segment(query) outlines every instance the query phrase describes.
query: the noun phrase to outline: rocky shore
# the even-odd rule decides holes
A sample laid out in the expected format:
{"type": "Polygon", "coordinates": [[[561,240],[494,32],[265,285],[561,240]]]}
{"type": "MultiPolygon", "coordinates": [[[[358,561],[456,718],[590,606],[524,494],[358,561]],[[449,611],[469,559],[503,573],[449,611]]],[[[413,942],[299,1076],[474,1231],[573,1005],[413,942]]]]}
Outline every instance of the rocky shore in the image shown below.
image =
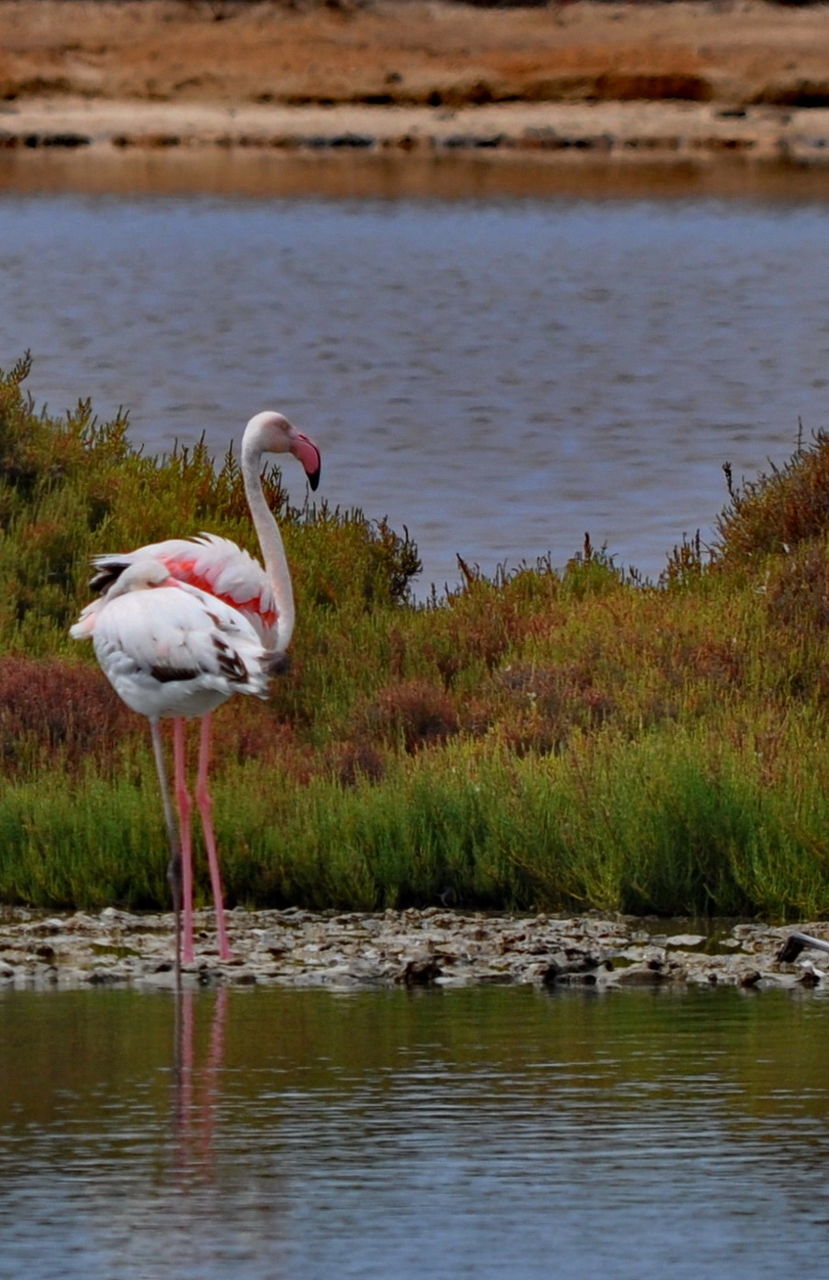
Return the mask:
{"type": "MultiPolygon", "coordinates": [[[[821,954],[789,948],[793,961],[780,958],[793,929],[752,923],[712,926],[704,932],[667,930],[657,921],[593,916],[493,915],[434,908],[376,913],[315,913],[298,909],[251,911],[236,909],[228,914],[235,959],[223,964],[216,953],[211,911],[197,914],[197,961],[183,972],[186,987],[263,984],[338,989],[435,986],[450,987],[486,984],[590,987],[594,989],[732,987],[758,990],[824,987],[829,981],[820,968],[821,954]]],[[[48,915],[21,909],[6,909],[0,919],[0,988],[39,990],[115,985],[152,989],[173,987],[172,918],[169,914],[135,914],[109,908],[97,914],[48,915]]],[[[829,937],[828,927],[815,924],[802,926],[812,936],[829,937]]]]}

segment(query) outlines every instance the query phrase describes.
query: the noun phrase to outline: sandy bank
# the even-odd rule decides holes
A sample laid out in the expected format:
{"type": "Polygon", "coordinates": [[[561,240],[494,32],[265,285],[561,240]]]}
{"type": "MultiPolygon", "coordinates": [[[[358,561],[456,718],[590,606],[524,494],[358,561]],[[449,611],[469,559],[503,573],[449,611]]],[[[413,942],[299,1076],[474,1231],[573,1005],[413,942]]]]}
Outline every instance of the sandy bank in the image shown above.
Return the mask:
{"type": "Polygon", "coordinates": [[[237,0],[0,0],[0,142],[8,148],[249,148],[276,151],[527,152],[562,158],[584,153],[628,161],[736,156],[817,164],[829,159],[829,6],[795,8],[758,3],[559,3],[540,8],[490,8],[415,0],[292,6],[271,0],[245,4],[237,0]]]}
{"type": "Polygon", "coordinates": [[[758,161],[829,164],[829,109],[781,112],[764,106],[735,112],[708,104],[635,102],[580,104],[504,104],[446,109],[415,107],[293,107],[250,104],[238,107],[212,104],[33,99],[0,107],[0,146],[5,148],[190,150],[217,147],[289,153],[300,151],[354,153],[393,151],[418,154],[532,153],[536,158],[586,156],[620,161],[703,161],[731,155],[758,161]]]}

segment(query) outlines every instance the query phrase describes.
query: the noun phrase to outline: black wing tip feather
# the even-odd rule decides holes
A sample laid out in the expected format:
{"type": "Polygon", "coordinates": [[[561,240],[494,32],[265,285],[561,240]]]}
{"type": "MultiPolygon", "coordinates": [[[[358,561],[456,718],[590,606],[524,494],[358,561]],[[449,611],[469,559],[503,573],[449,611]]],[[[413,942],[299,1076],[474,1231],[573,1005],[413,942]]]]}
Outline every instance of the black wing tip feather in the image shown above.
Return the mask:
{"type": "Polygon", "coordinates": [[[221,673],[232,683],[245,684],[249,682],[249,674],[247,668],[238,653],[218,636],[213,636],[213,645],[221,673]]]}
{"type": "Polygon", "coordinates": [[[183,682],[195,679],[201,674],[198,668],[177,668],[157,664],[149,668],[150,675],[157,681],[162,684],[166,683],[183,682]]]}
{"type": "Polygon", "coordinates": [[[99,567],[97,571],[89,581],[89,585],[92,590],[103,595],[117,581],[128,566],[128,562],[114,561],[108,561],[99,567]]]}

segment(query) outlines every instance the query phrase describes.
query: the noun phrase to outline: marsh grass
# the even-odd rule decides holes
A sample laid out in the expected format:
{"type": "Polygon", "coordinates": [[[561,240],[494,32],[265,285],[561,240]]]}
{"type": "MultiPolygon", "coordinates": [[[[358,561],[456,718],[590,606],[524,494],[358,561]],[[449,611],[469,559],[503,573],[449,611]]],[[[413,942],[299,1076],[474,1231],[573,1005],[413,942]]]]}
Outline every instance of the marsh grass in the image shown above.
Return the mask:
{"type": "MultiPolygon", "coordinates": [[[[488,745],[465,742],[393,762],[381,786],[366,778],[346,788],[327,776],[308,783],[285,777],[275,788],[273,771],[256,761],[223,771],[216,784],[216,820],[229,902],[362,910],[446,904],[471,908],[570,909],[641,914],[816,916],[829,909],[829,779],[806,758],[784,788],[769,787],[767,765],[746,742],[723,745],[712,755],[709,735],[673,728],[629,742],[612,734],[581,738],[560,756],[514,755],[488,745]]],[[[137,908],[166,901],[165,855],[151,762],[110,779],[54,777],[47,789],[34,780],[10,785],[0,801],[4,899],[93,909],[113,902],[137,908]]],[[[780,748],[787,760],[794,744],[786,741],[780,748]]]]}
{"type": "MultiPolygon", "coordinates": [[[[657,585],[618,569],[609,554],[586,542],[560,571],[545,559],[489,580],[462,563],[458,589],[415,607],[408,589],[420,562],[410,537],[358,512],[289,504],[277,468],[266,475],[269,499],[284,532],[296,583],[299,618],[291,673],[275,682],[266,705],[240,699],[216,715],[215,815],[230,902],[366,909],[435,904],[483,908],[588,909],[669,914],[814,915],[829,911],[829,769],[825,745],[829,696],[829,574],[826,556],[829,440],[819,435],[785,467],[728,493],[713,548],[692,539],[673,549],[657,585]]],[[[89,557],[154,538],[211,529],[256,550],[235,457],[214,462],[203,446],[152,459],[130,446],[124,417],[99,425],[85,403],[61,420],[37,413],[22,389],[29,367],[26,358],[0,379],[0,739],[5,787],[0,799],[0,900],[49,906],[156,905],[167,903],[164,840],[145,722],[122,707],[85,649],[69,641],[67,628],[88,596],[89,557]]]]}
{"type": "Polygon", "coordinates": [[[159,838],[157,795],[147,787],[150,777],[136,785],[128,779],[104,781],[93,775],[73,779],[53,774],[46,786],[42,777],[8,786],[0,800],[3,900],[67,908],[98,909],[114,903],[137,909],[167,901],[166,852],[159,838]]]}

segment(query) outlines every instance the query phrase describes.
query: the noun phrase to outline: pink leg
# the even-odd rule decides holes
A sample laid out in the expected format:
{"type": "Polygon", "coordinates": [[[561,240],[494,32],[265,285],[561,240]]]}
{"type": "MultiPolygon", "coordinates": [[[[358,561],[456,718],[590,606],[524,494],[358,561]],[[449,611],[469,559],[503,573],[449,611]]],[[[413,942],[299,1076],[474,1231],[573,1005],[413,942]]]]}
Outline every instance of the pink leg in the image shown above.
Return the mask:
{"type": "Polygon", "coordinates": [[[213,802],[209,792],[208,779],[211,731],[210,716],[205,714],[201,723],[196,798],[201,817],[215,907],[220,959],[225,960],[232,958],[226,928],[223,904],[223,894],[212,817],[213,802]]]}
{"type": "Polygon", "coordinates": [[[173,720],[174,766],[174,789],[179,818],[182,870],[183,934],[183,946],[182,959],[186,965],[194,962],[193,937],[193,872],[191,826],[192,801],[187,789],[186,777],[185,722],[180,717],[173,720]]]}
{"type": "Polygon", "coordinates": [[[157,770],[168,837],[170,856],[168,867],[168,880],[171,887],[175,920],[175,969],[176,993],[180,992],[181,964],[181,859],[180,836],[176,826],[170,799],[163,745],[158,719],[150,719],[153,751],[157,770]]]}

